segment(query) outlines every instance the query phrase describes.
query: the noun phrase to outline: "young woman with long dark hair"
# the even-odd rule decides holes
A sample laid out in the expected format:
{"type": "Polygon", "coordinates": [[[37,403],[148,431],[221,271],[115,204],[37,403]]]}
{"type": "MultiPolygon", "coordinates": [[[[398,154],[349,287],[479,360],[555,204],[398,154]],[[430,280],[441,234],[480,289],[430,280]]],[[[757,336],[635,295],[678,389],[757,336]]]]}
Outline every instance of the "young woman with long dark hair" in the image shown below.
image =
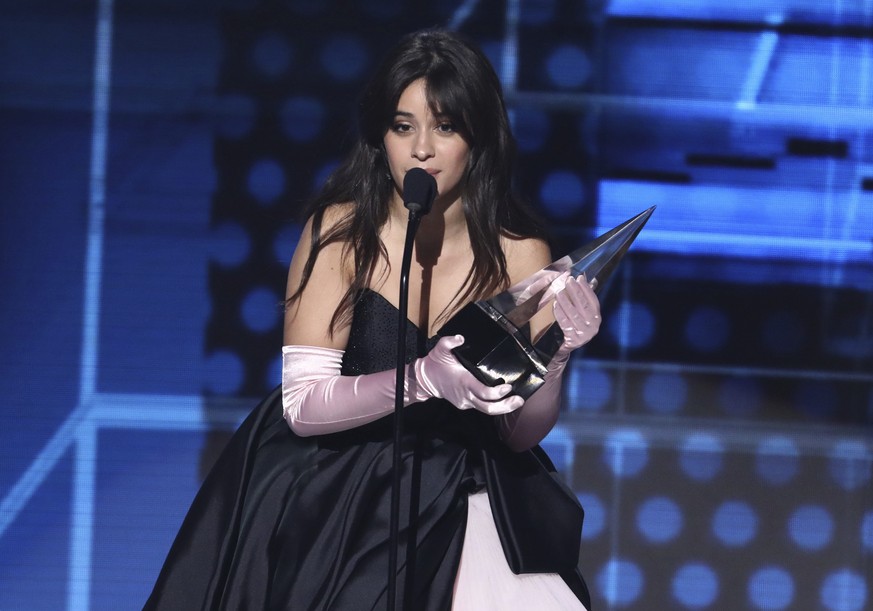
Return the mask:
{"type": "Polygon", "coordinates": [[[514,146],[498,77],[482,52],[454,33],[425,30],[405,37],[378,70],[362,94],[359,109],[360,138],[313,203],[289,269],[283,351],[283,383],[252,414],[234,436],[192,505],[146,608],[297,609],[381,609],[386,607],[395,371],[394,367],[401,261],[408,214],[401,199],[405,173],[419,167],[435,177],[437,194],[432,211],[423,218],[414,245],[406,336],[409,356],[403,414],[401,543],[396,581],[406,609],[585,609],[590,601],[577,567],[581,512],[573,495],[559,483],[538,444],[558,419],[561,375],[571,351],[591,340],[600,326],[598,299],[586,282],[571,279],[529,323],[532,337],[554,322],[562,327],[564,342],[550,364],[545,384],[525,401],[506,385],[484,386],[451,353],[465,341],[460,335],[439,336],[442,325],[467,303],[497,294],[552,261],[541,227],[510,189],[514,146]]]}

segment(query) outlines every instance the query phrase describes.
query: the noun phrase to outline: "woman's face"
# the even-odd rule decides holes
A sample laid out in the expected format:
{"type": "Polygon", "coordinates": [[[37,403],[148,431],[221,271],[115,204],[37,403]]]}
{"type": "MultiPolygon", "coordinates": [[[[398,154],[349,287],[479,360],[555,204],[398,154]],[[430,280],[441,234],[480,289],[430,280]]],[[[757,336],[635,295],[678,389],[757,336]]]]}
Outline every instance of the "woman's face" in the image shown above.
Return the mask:
{"type": "Polygon", "coordinates": [[[448,205],[460,198],[460,185],[465,172],[470,153],[469,146],[448,117],[433,114],[427,102],[425,80],[419,79],[410,84],[400,96],[392,125],[384,135],[384,144],[391,174],[398,192],[402,192],[403,181],[407,171],[416,167],[424,169],[436,179],[438,196],[448,205]]]}

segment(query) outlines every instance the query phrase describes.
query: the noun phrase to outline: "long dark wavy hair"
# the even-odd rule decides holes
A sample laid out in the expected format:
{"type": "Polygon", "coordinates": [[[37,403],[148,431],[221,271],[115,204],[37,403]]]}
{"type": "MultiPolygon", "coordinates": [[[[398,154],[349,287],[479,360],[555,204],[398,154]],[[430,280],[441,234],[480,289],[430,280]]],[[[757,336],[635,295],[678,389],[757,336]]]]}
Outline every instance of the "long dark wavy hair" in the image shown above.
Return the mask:
{"type": "Polygon", "coordinates": [[[392,126],[400,96],[409,85],[420,78],[425,80],[428,103],[432,112],[448,117],[470,145],[469,161],[462,183],[461,197],[473,255],[473,265],[452,304],[485,298],[507,287],[509,281],[504,253],[500,243],[501,236],[546,238],[544,230],[529,208],[518,199],[512,191],[511,180],[516,151],[498,77],[484,53],[456,33],[440,30],[427,30],[406,35],[382,63],[363,91],[358,108],[359,136],[347,158],[329,177],[321,191],[307,207],[306,215],[312,217],[312,245],[299,287],[287,300],[286,305],[292,304],[307,285],[318,254],[327,245],[338,242],[343,245],[344,255],[353,257],[355,274],[332,319],[329,332],[350,321],[354,304],[363,289],[369,286],[380,257],[387,259],[387,253],[378,233],[387,220],[394,183],[389,172],[383,141],[386,132],[392,126]],[[334,204],[354,202],[347,213],[322,235],[322,222],[325,210],[334,204]]]}

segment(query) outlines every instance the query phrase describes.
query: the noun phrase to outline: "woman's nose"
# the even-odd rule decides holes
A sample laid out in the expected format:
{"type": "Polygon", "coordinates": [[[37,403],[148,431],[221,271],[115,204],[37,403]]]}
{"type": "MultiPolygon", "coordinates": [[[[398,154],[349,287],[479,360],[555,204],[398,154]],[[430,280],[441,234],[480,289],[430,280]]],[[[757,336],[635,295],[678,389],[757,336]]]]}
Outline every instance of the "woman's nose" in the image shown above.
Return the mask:
{"type": "Polygon", "coordinates": [[[431,157],[434,155],[434,149],[430,134],[426,130],[418,133],[413,143],[412,157],[422,161],[431,157]]]}

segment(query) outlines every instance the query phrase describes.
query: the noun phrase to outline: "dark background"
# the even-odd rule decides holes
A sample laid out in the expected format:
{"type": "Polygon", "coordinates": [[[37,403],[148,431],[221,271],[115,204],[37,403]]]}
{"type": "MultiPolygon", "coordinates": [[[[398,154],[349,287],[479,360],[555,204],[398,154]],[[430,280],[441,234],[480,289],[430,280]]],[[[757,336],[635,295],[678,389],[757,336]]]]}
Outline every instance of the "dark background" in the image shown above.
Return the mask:
{"type": "Polygon", "coordinates": [[[548,219],[557,257],[653,204],[658,208],[604,295],[604,331],[571,365],[566,384],[566,413],[544,444],[587,509],[580,561],[598,609],[865,609],[873,605],[873,7],[863,0],[661,1],[340,1],[0,0],[0,414],[0,609],[140,609],[202,476],[238,421],[278,380],[284,275],[299,232],[299,210],[350,142],[355,94],[384,51],[407,31],[433,26],[457,28],[483,46],[502,78],[521,152],[516,186],[548,219]]]}

